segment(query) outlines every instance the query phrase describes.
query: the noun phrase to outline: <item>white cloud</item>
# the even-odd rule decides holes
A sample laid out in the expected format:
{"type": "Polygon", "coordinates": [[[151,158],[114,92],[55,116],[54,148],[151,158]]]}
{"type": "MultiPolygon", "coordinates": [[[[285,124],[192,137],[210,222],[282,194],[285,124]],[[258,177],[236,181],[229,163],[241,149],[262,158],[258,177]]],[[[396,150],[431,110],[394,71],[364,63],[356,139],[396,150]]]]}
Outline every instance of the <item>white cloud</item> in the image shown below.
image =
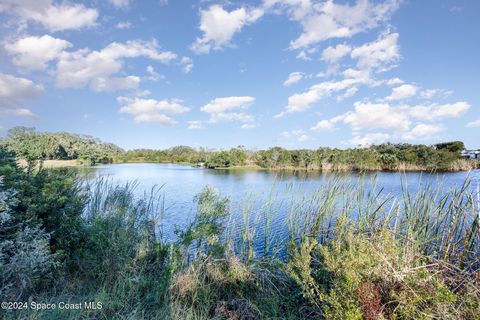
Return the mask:
{"type": "Polygon", "coordinates": [[[314,127],[310,128],[310,130],[322,132],[323,131],[332,131],[335,129],[335,125],[339,122],[343,120],[345,116],[343,115],[339,115],[341,116],[337,116],[331,119],[323,120],[319,121],[314,127]]]}
{"type": "Polygon", "coordinates": [[[433,121],[448,118],[455,118],[460,116],[470,108],[469,104],[465,102],[458,102],[453,104],[435,105],[420,105],[410,106],[406,105],[396,106],[392,106],[387,103],[356,102],[354,105],[354,110],[328,120],[322,120],[311,130],[322,129],[332,129],[337,122],[342,121],[346,124],[350,125],[354,131],[376,129],[390,129],[402,134],[409,131],[411,126],[412,120],[433,121]]]}
{"type": "Polygon", "coordinates": [[[254,124],[250,123],[244,123],[246,124],[242,124],[240,128],[243,129],[252,129],[257,127],[254,124]]]}
{"type": "Polygon", "coordinates": [[[349,46],[345,44],[340,44],[335,47],[330,46],[323,51],[321,57],[322,60],[327,62],[331,64],[336,64],[340,60],[351,52],[352,48],[349,46]]]}
{"type": "Polygon", "coordinates": [[[349,89],[360,84],[373,85],[374,81],[370,78],[369,71],[348,69],[344,73],[345,79],[337,81],[325,81],[312,86],[307,91],[300,93],[296,93],[288,98],[288,105],[284,108],[286,109],[274,117],[278,118],[290,113],[303,112],[309,109],[312,105],[320,100],[329,96],[336,92],[341,92],[347,90],[346,96],[355,94],[356,90],[354,88],[348,92],[349,89]]]}
{"type": "Polygon", "coordinates": [[[408,84],[404,84],[400,86],[392,89],[392,92],[390,96],[386,97],[387,100],[401,100],[410,98],[415,96],[417,93],[418,88],[416,86],[408,84]]]}
{"type": "Polygon", "coordinates": [[[202,121],[198,120],[191,120],[193,121],[188,121],[188,129],[192,129],[190,130],[196,129],[200,129],[204,128],[203,123],[202,121]]]}
{"type": "Polygon", "coordinates": [[[310,58],[305,50],[300,51],[297,55],[296,58],[299,59],[306,61],[310,61],[313,59],[311,58],[310,58]]]}
{"type": "Polygon", "coordinates": [[[447,98],[453,94],[453,91],[440,89],[426,89],[420,92],[420,97],[427,100],[431,100],[436,97],[445,98],[447,98]]]}
{"type": "Polygon", "coordinates": [[[299,142],[303,142],[307,141],[311,139],[305,132],[304,130],[298,129],[300,130],[285,131],[281,133],[282,136],[287,139],[293,139],[299,142]]]}
{"type": "Polygon", "coordinates": [[[0,114],[10,114],[18,116],[23,116],[32,117],[35,115],[30,111],[22,106],[22,101],[29,99],[34,99],[39,97],[44,91],[42,86],[34,84],[31,80],[17,77],[8,74],[0,73],[0,114]]]}
{"type": "Polygon", "coordinates": [[[347,98],[349,98],[353,96],[357,93],[359,89],[356,87],[352,87],[348,89],[341,95],[337,96],[337,101],[340,102],[347,98]]]}
{"type": "Polygon", "coordinates": [[[446,104],[417,105],[410,107],[406,107],[406,110],[413,118],[426,121],[433,121],[445,118],[456,118],[460,116],[470,109],[470,104],[466,102],[456,102],[458,103],[446,104]]]}
{"type": "Polygon", "coordinates": [[[435,125],[425,124],[422,123],[417,125],[408,132],[407,131],[404,135],[403,133],[403,138],[409,140],[414,140],[427,139],[431,137],[432,135],[436,134],[445,130],[445,128],[439,125],[435,125]]]}
{"type": "Polygon", "coordinates": [[[117,7],[122,8],[128,7],[130,3],[130,0],[109,0],[110,3],[117,7]]]}
{"type": "Polygon", "coordinates": [[[135,122],[158,122],[167,125],[173,125],[177,123],[177,121],[168,116],[187,113],[190,109],[184,106],[182,101],[178,99],[165,100],[119,97],[117,99],[122,106],[120,112],[132,115],[135,122]]]}
{"type": "Polygon", "coordinates": [[[147,79],[151,81],[157,81],[160,79],[164,80],[166,77],[163,75],[161,75],[155,71],[154,67],[152,65],[148,65],[146,69],[147,73],[150,75],[147,79]]]}
{"type": "Polygon", "coordinates": [[[0,0],[0,11],[4,11],[16,17],[17,22],[30,21],[34,21],[39,23],[52,32],[73,29],[77,29],[94,26],[98,17],[98,11],[92,8],[88,8],[81,4],[71,4],[67,3],[53,4],[53,0],[24,0],[20,1],[10,0],[0,0]]]}
{"type": "MultiPolygon", "coordinates": [[[[62,88],[71,87],[76,88],[89,86],[96,91],[110,91],[132,89],[137,89],[141,79],[135,75],[123,75],[123,59],[143,57],[166,64],[175,60],[184,72],[190,72],[193,67],[193,61],[187,57],[180,57],[173,52],[161,50],[155,40],[149,41],[132,40],[124,43],[114,42],[99,51],[86,48],[74,51],[65,50],[73,45],[67,41],[46,35],[40,37],[33,36],[22,38],[14,42],[5,44],[6,51],[13,56],[13,64],[29,69],[46,69],[50,61],[56,61],[56,67],[54,71],[56,86],[62,88]]],[[[160,76],[150,73],[152,78],[160,76]]]]}
{"type": "Polygon", "coordinates": [[[388,20],[393,12],[398,8],[398,1],[394,0],[389,0],[382,3],[376,4],[366,0],[359,0],[355,5],[343,4],[336,4],[332,0],[321,2],[314,2],[307,0],[265,0],[265,7],[268,9],[277,9],[277,11],[287,11],[291,19],[300,22],[303,28],[303,33],[295,40],[291,42],[290,47],[295,49],[305,48],[325,40],[335,38],[349,38],[356,34],[376,27],[381,23],[388,20]]]}
{"type": "Polygon", "coordinates": [[[362,136],[358,135],[355,136],[349,141],[352,145],[357,146],[361,146],[365,147],[374,144],[379,144],[387,142],[391,137],[389,134],[385,133],[368,133],[362,136]]]}
{"type": "Polygon", "coordinates": [[[386,84],[390,86],[403,84],[404,82],[404,81],[397,77],[398,78],[392,78],[386,81],[386,84]]]}
{"type": "Polygon", "coordinates": [[[116,90],[134,88],[134,84],[139,82],[139,78],[133,76],[117,78],[113,76],[122,70],[124,58],[146,57],[163,63],[167,63],[177,58],[177,55],[168,51],[159,51],[156,42],[128,41],[125,43],[120,43],[114,42],[109,45],[100,51],[91,51],[88,49],[83,49],[72,52],[63,52],[60,56],[57,64],[56,77],[56,85],[61,88],[70,87],[82,87],[88,85],[98,91],[103,87],[96,84],[100,83],[105,83],[113,79],[113,84],[108,86],[109,91],[116,90]]]}
{"type": "Polygon", "coordinates": [[[214,123],[222,122],[235,121],[246,123],[250,123],[254,121],[254,117],[251,115],[244,112],[244,110],[248,109],[253,102],[255,101],[255,97],[245,96],[233,96],[229,97],[216,98],[212,100],[207,104],[201,108],[201,111],[208,113],[210,115],[209,122],[214,123]]]}
{"type": "Polygon", "coordinates": [[[14,42],[8,43],[5,44],[5,49],[7,53],[13,56],[13,63],[18,66],[33,70],[39,70],[46,69],[48,62],[58,58],[64,50],[72,46],[72,44],[68,41],[52,37],[49,35],[44,35],[40,37],[32,36],[22,38],[14,42]]]}
{"type": "Polygon", "coordinates": [[[219,5],[213,5],[206,10],[200,10],[200,29],[203,33],[202,37],[196,39],[196,40],[191,46],[191,48],[195,53],[200,54],[208,53],[212,50],[219,50],[225,46],[229,46],[232,38],[238,32],[246,25],[253,23],[259,19],[264,13],[262,9],[251,9],[242,7],[228,12],[219,5]]]}
{"type": "Polygon", "coordinates": [[[132,90],[138,88],[141,80],[138,76],[128,76],[126,77],[113,77],[105,78],[99,77],[94,79],[90,82],[90,86],[92,90],[99,92],[110,92],[120,90],[132,90]]]}
{"type": "Polygon", "coordinates": [[[411,123],[408,118],[408,115],[398,108],[392,107],[385,103],[356,102],[354,105],[354,111],[347,112],[344,117],[343,121],[347,124],[351,126],[353,130],[368,129],[392,129],[398,131],[405,131],[409,129],[411,123]]]}
{"type": "Polygon", "coordinates": [[[400,58],[399,48],[397,43],[399,35],[398,33],[383,33],[376,41],[365,44],[359,47],[354,48],[351,53],[351,59],[358,59],[357,66],[360,69],[365,69],[379,71],[384,71],[392,68],[393,64],[399,60],[400,58]]]}
{"type": "Polygon", "coordinates": [[[471,128],[475,128],[480,127],[480,119],[474,121],[472,121],[466,124],[466,127],[471,128]]]}
{"type": "Polygon", "coordinates": [[[283,85],[286,86],[290,86],[294,84],[299,82],[304,76],[304,73],[300,72],[293,72],[289,74],[288,79],[284,81],[283,85]]]}
{"type": "Polygon", "coordinates": [[[130,29],[132,26],[131,22],[127,21],[120,21],[122,22],[118,22],[116,26],[117,29],[130,29]]]}
{"type": "Polygon", "coordinates": [[[438,94],[438,90],[434,89],[428,89],[426,90],[422,90],[424,91],[420,92],[420,96],[425,99],[429,100],[431,99],[438,94]]]}
{"type": "Polygon", "coordinates": [[[202,111],[209,113],[221,113],[235,109],[247,109],[255,100],[255,98],[248,96],[232,96],[230,97],[216,98],[206,105],[201,108],[202,111]]]}
{"type": "Polygon", "coordinates": [[[180,64],[184,73],[190,73],[192,70],[194,65],[192,59],[188,57],[182,57],[180,61],[180,64]]]}
{"type": "MultiPolygon", "coordinates": [[[[38,116],[31,111],[31,110],[25,108],[19,107],[21,108],[16,108],[8,110],[7,109],[5,113],[8,114],[15,116],[31,118],[35,118],[38,116]]],[[[0,110],[1,112],[1,108],[0,110]]]]}
{"type": "MultiPolygon", "coordinates": [[[[432,138],[436,134],[445,130],[443,124],[435,123],[430,124],[417,122],[412,128],[412,123],[419,121],[428,121],[432,122],[444,119],[458,117],[467,111],[471,106],[465,102],[460,102],[449,104],[413,105],[415,106],[404,105],[392,106],[385,102],[378,103],[362,102],[355,102],[353,110],[329,119],[319,121],[311,130],[318,131],[331,131],[335,129],[337,123],[341,122],[349,126],[353,131],[355,136],[350,142],[355,145],[367,145],[371,143],[383,143],[387,134],[389,139],[394,138],[400,138],[404,140],[415,140],[432,138]],[[389,133],[373,133],[369,132],[365,135],[362,135],[362,131],[369,131],[376,129],[389,130],[389,133]]],[[[478,122],[471,125],[480,124],[480,119],[478,122]]]]}

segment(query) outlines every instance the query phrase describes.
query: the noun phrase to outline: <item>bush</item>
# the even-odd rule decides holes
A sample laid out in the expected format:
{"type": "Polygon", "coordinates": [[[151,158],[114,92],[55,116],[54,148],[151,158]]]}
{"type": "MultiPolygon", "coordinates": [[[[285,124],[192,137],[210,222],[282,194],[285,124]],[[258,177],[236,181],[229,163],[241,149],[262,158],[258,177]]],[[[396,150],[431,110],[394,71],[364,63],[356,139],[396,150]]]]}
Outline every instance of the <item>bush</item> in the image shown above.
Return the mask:
{"type": "MultiPolygon", "coordinates": [[[[16,203],[14,192],[12,190],[0,192],[0,296],[4,298],[4,301],[23,301],[39,288],[41,283],[47,282],[47,277],[56,265],[55,255],[51,254],[49,244],[49,234],[37,226],[32,227],[15,221],[12,216],[13,212],[7,203],[16,203]]],[[[0,176],[0,186],[2,184],[0,176]]]]}
{"type": "MultiPolygon", "coordinates": [[[[454,319],[467,319],[474,309],[465,306],[472,301],[471,293],[466,292],[469,285],[455,292],[447,285],[456,278],[439,264],[412,247],[398,242],[389,231],[382,231],[369,235],[356,233],[354,227],[341,221],[335,229],[335,239],[319,245],[314,239],[305,238],[300,244],[293,247],[286,268],[287,273],[294,279],[301,289],[303,296],[327,319],[416,319],[431,318],[454,319]]],[[[476,306],[478,306],[478,293],[476,293],[476,306]]]]}

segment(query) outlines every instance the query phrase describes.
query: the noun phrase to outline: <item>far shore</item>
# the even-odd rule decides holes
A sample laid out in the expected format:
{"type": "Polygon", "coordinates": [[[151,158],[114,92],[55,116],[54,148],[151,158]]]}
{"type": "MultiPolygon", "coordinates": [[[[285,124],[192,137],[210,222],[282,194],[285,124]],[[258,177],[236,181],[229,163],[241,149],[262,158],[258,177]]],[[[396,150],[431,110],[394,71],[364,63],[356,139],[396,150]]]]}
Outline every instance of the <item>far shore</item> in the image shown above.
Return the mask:
{"type": "MultiPolygon", "coordinates": [[[[276,172],[280,171],[305,172],[326,172],[330,173],[335,172],[340,172],[344,173],[351,172],[430,172],[456,172],[474,170],[480,168],[479,165],[471,163],[467,164],[464,160],[463,165],[461,165],[451,169],[453,170],[441,171],[428,169],[417,166],[399,166],[399,168],[390,170],[383,170],[379,168],[366,168],[362,170],[354,169],[347,167],[334,168],[333,166],[327,166],[326,168],[314,167],[310,167],[306,168],[302,167],[292,167],[264,168],[257,165],[234,166],[228,167],[222,167],[210,168],[199,166],[196,164],[183,162],[179,163],[169,162],[130,161],[128,162],[115,162],[111,164],[138,164],[142,163],[157,164],[173,164],[213,170],[246,171],[272,171],[276,172]]],[[[43,168],[55,168],[78,167],[84,167],[86,166],[77,160],[43,160],[42,163],[43,168]]],[[[27,167],[27,161],[23,159],[20,159],[16,162],[22,167],[27,167]]]]}

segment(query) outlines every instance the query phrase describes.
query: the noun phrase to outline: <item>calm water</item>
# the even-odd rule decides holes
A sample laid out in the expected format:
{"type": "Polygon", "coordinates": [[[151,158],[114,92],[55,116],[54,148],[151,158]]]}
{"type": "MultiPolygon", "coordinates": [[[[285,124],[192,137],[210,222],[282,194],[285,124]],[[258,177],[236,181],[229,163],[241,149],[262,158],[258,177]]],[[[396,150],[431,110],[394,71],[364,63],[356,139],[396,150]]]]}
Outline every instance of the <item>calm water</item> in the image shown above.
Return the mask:
{"type": "MultiPolygon", "coordinates": [[[[95,167],[91,175],[95,177],[105,177],[116,183],[122,184],[136,180],[138,184],[136,191],[139,196],[150,191],[152,187],[162,185],[161,193],[164,197],[165,210],[164,217],[165,233],[167,238],[171,238],[174,226],[180,227],[191,221],[194,213],[193,197],[209,184],[219,190],[221,194],[230,198],[232,210],[240,211],[245,207],[253,203],[260,203],[262,199],[273,198],[275,202],[282,202],[287,197],[292,197],[292,191],[298,195],[307,196],[332,179],[332,174],[310,173],[282,173],[257,170],[253,171],[243,170],[209,170],[171,164],[123,164],[107,165],[95,167]]],[[[402,191],[402,183],[408,187],[410,191],[415,192],[421,184],[431,183],[442,186],[443,191],[457,185],[461,185],[468,176],[472,179],[472,188],[476,189],[480,181],[480,169],[471,172],[443,173],[439,174],[411,173],[404,174],[388,172],[381,172],[365,174],[351,173],[341,176],[348,181],[356,181],[363,178],[369,189],[373,187],[371,181],[375,180],[377,189],[383,188],[384,194],[400,195],[402,191]]]]}

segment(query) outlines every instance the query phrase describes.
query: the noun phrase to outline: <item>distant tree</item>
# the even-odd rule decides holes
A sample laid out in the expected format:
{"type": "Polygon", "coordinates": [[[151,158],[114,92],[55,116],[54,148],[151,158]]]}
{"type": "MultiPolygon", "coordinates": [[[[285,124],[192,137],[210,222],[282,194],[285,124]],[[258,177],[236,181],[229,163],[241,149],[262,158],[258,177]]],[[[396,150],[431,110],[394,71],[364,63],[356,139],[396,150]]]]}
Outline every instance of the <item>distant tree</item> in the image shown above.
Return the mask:
{"type": "Polygon", "coordinates": [[[440,143],[435,145],[438,150],[446,150],[451,152],[458,153],[465,149],[465,146],[463,142],[459,141],[451,141],[453,142],[448,142],[440,143]]]}
{"type": "Polygon", "coordinates": [[[20,127],[16,127],[9,130],[7,137],[2,143],[10,150],[14,152],[18,157],[26,160],[31,163],[37,160],[54,160],[52,159],[63,160],[78,159],[85,163],[94,164],[100,162],[112,162],[114,157],[116,157],[124,152],[120,147],[110,143],[102,143],[100,140],[93,137],[66,133],[59,133],[37,132],[34,128],[20,127]]]}

